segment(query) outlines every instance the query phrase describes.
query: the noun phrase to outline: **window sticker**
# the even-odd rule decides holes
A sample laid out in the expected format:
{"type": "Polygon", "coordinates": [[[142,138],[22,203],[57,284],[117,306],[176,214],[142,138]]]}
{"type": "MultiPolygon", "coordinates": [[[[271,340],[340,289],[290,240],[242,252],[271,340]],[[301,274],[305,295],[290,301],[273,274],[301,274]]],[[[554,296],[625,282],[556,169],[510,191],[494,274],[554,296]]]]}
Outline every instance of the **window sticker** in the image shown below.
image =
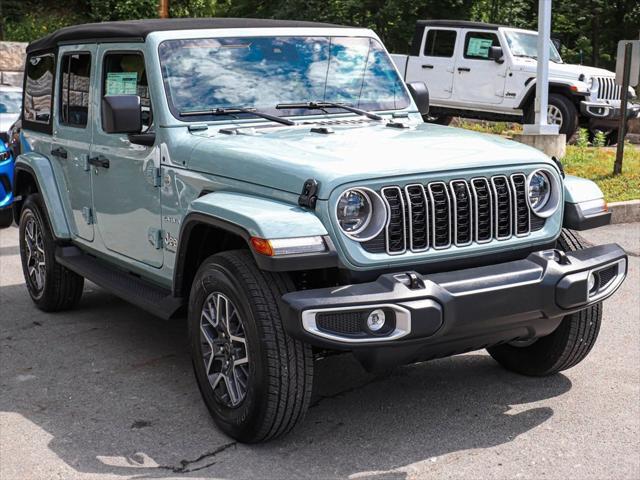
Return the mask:
{"type": "Polygon", "coordinates": [[[137,95],[137,72],[109,72],[107,76],[106,95],[137,95]]]}
{"type": "Polygon", "coordinates": [[[467,51],[467,56],[472,56],[479,57],[488,58],[488,54],[489,50],[493,43],[492,39],[477,38],[471,37],[468,44],[467,51]]]}

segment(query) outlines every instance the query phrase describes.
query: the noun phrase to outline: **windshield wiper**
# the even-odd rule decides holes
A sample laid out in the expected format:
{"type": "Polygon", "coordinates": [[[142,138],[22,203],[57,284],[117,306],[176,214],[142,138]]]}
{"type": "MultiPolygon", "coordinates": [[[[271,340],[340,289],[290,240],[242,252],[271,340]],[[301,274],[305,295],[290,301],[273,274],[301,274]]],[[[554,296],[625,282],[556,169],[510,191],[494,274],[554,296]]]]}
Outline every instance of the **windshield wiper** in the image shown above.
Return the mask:
{"type": "Polygon", "coordinates": [[[374,120],[383,120],[383,117],[373,113],[354,107],[340,103],[328,102],[300,102],[298,103],[281,103],[276,105],[276,109],[298,109],[319,110],[323,110],[327,108],[338,108],[367,117],[374,120]]]}
{"type": "Polygon", "coordinates": [[[214,115],[212,116],[221,115],[230,115],[242,113],[250,114],[259,117],[289,126],[296,125],[295,122],[285,118],[258,111],[252,108],[235,107],[231,108],[218,108],[206,110],[197,110],[180,112],[180,116],[193,116],[214,115]]]}

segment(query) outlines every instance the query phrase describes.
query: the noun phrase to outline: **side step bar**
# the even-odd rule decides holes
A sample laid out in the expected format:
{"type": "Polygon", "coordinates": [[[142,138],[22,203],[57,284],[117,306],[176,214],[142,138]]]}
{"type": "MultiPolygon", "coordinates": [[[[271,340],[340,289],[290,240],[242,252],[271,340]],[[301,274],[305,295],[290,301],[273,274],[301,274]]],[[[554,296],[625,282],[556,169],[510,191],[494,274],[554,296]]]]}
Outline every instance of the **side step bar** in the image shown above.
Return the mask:
{"type": "Polygon", "coordinates": [[[87,254],[75,246],[57,247],[56,254],[56,260],[62,265],[125,300],[163,319],[175,318],[184,304],[184,299],[172,296],[170,291],[144,281],[132,274],[109,265],[105,262],[87,254]]]}

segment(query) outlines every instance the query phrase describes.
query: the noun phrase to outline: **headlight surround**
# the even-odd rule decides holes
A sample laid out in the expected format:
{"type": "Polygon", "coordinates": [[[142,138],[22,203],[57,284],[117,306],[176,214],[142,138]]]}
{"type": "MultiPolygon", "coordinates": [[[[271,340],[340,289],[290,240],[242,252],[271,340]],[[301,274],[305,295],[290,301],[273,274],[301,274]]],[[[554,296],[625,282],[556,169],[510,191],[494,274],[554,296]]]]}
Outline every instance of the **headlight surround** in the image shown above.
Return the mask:
{"type": "Polygon", "coordinates": [[[557,209],[560,203],[561,195],[561,185],[555,176],[548,171],[539,169],[532,172],[529,176],[527,182],[527,199],[529,206],[535,215],[542,218],[546,218],[552,215],[557,209]]]}
{"type": "Polygon", "coordinates": [[[348,236],[353,239],[360,242],[366,241],[378,235],[384,226],[387,217],[386,208],[383,201],[378,194],[374,191],[365,187],[356,187],[345,190],[338,199],[336,206],[336,218],[341,230],[348,236]]]}

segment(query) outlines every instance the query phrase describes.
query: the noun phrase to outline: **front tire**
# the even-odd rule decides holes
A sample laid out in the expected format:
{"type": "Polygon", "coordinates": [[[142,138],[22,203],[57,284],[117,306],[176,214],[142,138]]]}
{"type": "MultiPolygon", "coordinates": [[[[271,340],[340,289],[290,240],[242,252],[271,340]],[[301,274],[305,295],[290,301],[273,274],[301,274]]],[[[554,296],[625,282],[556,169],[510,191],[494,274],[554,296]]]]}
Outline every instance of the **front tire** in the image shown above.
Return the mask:
{"type": "MultiPolygon", "coordinates": [[[[560,134],[565,134],[567,143],[573,141],[577,131],[579,123],[578,116],[578,111],[574,103],[564,95],[555,93],[550,93],[548,99],[547,123],[558,125],[560,134]]],[[[535,114],[533,102],[527,110],[525,118],[525,123],[529,124],[533,124],[535,120],[535,114]]]]}
{"type": "Polygon", "coordinates": [[[240,441],[249,443],[265,441],[287,433],[302,419],[309,405],[313,378],[313,359],[311,347],[291,337],[284,331],[277,302],[281,295],[292,289],[291,280],[287,275],[260,271],[248,251],[239,250],[220,253],[205,260],[196,274],[190,296],[188,317],[190,346],[195,376],[204,401],[216,424],[227,434],[240,441]]]}
{"type": "Polygon", "coordinates": [[[84,278],[61,265],[55,260],[55,251],[56,245],[44,210],[40,194],[32,194],[26,199],[20,216],[19,235],[19,245],[24,277],[30,296],[37,307],[41,310],[48,312],[62,311],[70,309],[77,305],[83,293],[84,278]]]}
{"type": "MultiPolygon", "coordinates": [[[[552,375],[575,366],[585,358],[591,350],[595,343],[599,333],[602,317],[602,303],[598,303],[590,307],[570,315],[565,316],[559,326],[554,332],[531,343],[522,343],[514,342],[493,347],[487,349],[490,355],[500,364],[508,370],[528,376],[545,376],[552,375]]],[[[564,229],[557,243],[557,248],[566,251],[582,250],[584,247],[578,238],[570,230],[564,229]]]]}

